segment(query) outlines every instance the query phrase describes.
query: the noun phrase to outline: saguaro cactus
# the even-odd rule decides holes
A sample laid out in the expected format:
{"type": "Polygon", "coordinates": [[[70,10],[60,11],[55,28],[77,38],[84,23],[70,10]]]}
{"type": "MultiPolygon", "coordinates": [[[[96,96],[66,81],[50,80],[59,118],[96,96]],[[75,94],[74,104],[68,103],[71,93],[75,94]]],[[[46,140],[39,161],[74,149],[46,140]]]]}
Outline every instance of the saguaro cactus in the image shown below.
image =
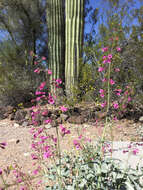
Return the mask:
{"type": "Polygon", "coordinates": [[[67,96],[73,95],[71,93],[71,88],[76,85],[77,85],[79,73],[79,58],[81,57],[82,51],[83,36],[84,18],[83,12],[84,14],[84,0],[65,0],[65,11],[66,19],[65,27],[66,25],[65,32],[65,39],[66,37],[65,46],[66,44],[65,53],[65,74],[66,92],[67,96]]]}
{"type": "MultiPolygon", "coordinates": [[[[60,78],[63,80],[64,80],[64,76],[65,58],[65,54],[64,50],[65,44],[65,38],[64,31],[65,33],[64,9],[64,0],[47,0],[47,17],[48,35],[48,52],[49,57],[48,61],[49,69],[53,70],[52,71],[51,80],[54,78],[55,79],[60,78]]],[[[55,89],[50,89],[53,90],[55,93],[55,89]]]]}

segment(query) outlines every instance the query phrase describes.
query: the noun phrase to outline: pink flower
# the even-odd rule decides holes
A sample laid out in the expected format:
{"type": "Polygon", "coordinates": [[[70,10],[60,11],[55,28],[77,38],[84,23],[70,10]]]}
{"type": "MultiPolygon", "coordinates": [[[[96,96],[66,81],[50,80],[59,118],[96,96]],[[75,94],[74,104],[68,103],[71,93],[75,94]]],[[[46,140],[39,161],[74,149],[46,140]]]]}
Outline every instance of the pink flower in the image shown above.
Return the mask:
{"type": "Polygon", "coordinates": [[[36,91],[35,94],[36,95],[41,95],[41,92],[40,91],[36,91]]]}
{"type": "Polygon", "coordinates": [[[103,64],[106,64],[107,62],[107,60],[103,60],[103,64]]]}
{"type": "Polygon", "coordinates": [[[107,80],[108,79],[104,78],[103,77],[102,82],[106,82],[107,80]]]}
{"type": "MultiPolygon", "coordinates": [[[[49,104],[54,104],[55,102],[53,98],[49,92],[48,101],[49,104]]],[[[56,98],[56,97],[55,96],[55,98],[56,98]]]]}
{"type": "Polygon", "coordinates": [[[133,150],[133,154],[136,155],[138,152],[139,154],[139,149],[137,148],[133,150]]]}
{"type": "Polygon", "coordinates": [[[70,134],[70,130],[68,130],[62,125],[58,126],[60,127],[61,131],[63,134],[63,135],[68,134],[70,134]]]}
{"type": "Polygon", "coordinates": [[[76,149],[81,149],[81,148],[80,144],[78,140],[73,140],[73,144],[75,145],[76,149]]]}
{"type": "Polygon", "coordinates": [[[35,154],[31,154],[31,156],[33,160],[38,159],[38,158],[35,154]]]}
{"type": "Polygon", "coordinates": [[[128,102],[130,102],[131,101],[131,97],[128,97],[128,102]]]}
{"type": "Polygon", "coordinates": [[[103,56],[103,58],[102,56],[103,60],[105,60],[107,56],[103,56]]]}
{"type": "Polygon", "coordinates": [[[113,105],[114,109],[118,109],[119,107],[118,103],[113,103],[113,105]]]}
{"type": "Polygon", "coordinates": [[[48,136],[42,136],[44,135],[40,136],[41,141],[42,140],[44,140],[48,139],[48,136]]]}
{"type": "Polygon", "coordinates": [[[42,60],[46,60],[46,56],[45,58],[43,55],[42,60]]]}
{"type": "Polygon", "coordinates": [[[104,98],[104,94],[100,94],[100,97],[103,98],[104,98]]]}
{"type": "Polygon", "coordinates": [[[106,101],[100,105],[102,106],[100,107],[104,108],[106,105],[107,104],[106,101]]]}
{"type": "Polygon", "coordinates": [[[48,124],[52,122],[52,120],[50,119],[48,119],[43,122],[47,124],[48,124]]]}
{"type": "Polygon", "coordinates": [[[116,89],[114,90],[121,93],[122,90],[120,89],[116,89]]]}
{"type": "Polygon", "coordinates": [[[107,52],[108,51],[108,47],[104,47],[103,49],[102,47],[102,52],[107,52]]]}
{"type": "Polygon", "coordinates": [[[39,74],[40,73],[40,69],[38,68],[34,70],[34,72],[39,74]]]}
{"type": "MultiPolygon", "coordinates": [[[[27,187],[23,186],[19,188],[21,189],[19,190],[28,190],[27,187]]],[[[0,188],[0,190],[1,190],[1,189],[0,188]]]]}
{"type": "Polygon", "coordinates": [[[104,93],[104,91],[105,90],[101,89],[100,88],[99,93],[104,93]]]}
{"type": "Polygon", "coordinates": [[[44,110],[42,113],[43,116],[46,116],[48,114],[48,110],[44,110]]]}
{"type": "Polygon", "coordinates": [[[111,79],[110,80],[110,84],[113,85],[115,84],[115,81],[111,79]]]}
{"type": "Polygon", "coordinates": [[[38,97],[37,96],[36,101],[38,101],[42,98],[40,97],[38,97]]]}
{"type": "Polygon", "coordinates": [[[104,68],[103,67],[99,67],[98,72],[100,72],[104,71],[104,68]]]}
{"type": "Polygon", "coordinates": [[[54,104],[55,102],[53,98],[50,98],[48,101],[49,104],[54,104]]]}
{"type": "Polygon", "coordinates": [[[112,54],[109,54],[108,57],[108,59],[111,59],[112,58],[112,54]]]}
{"type": "Polygon", "coordinates": [[[33,172],[34,175],[37,175],[39,171],[38,169],[35,169],[33,172]]]}
{"type": "Polygon", "coordinates": [[[34,61],[34,65],[37,65],[39,63],[36,61],[34,61]]]}
{"type": "Polygon", "coordinates": [[[32,149],[35,149],[36,148],[36,144],[32,143],[31,146],[32,149]]]}
{"type": "Polygon", "coordinates": [[[0,167],[0,175],[2,175],[2,169],[0,167]]]}
{"type": "Polygon", "coordinates": [[[5,142],[1,142],[0,145],[2,146],[6,146],[8,144],[5,142]]]}
{"type": "Polygon", "coordinates": [[[18,183],[21,183],[22,181],[21,177],[20,179],[19,177],[17,180],[18,183]]]}
{"type": "Polygon", "coordinates": [[[119,72],[121,70],[119,68],[115,68],[115,72],[119,72]]]}
{"type": "Polygon", "coordinates": [[[46,82],[42,82],[39,87],[40,90],[43,90],[44,86],[45,88],[46,82]]]}
{"type": "Polygon", "coordinates": [[[68,109],[66,107],[62,106],[61,105],[60,109],[62,112],[66,112],[68,109]]]}
{"type": "Polygon", "coordinates": [[[43,156],[45,159],[49,158],[53,155],[52,154],[50,150],[46,152],[45,152],[43,156]]]}
{"type": "Polygon", "coordinates": [[[121,96],[121,94],[120,94],[122,90],[120,89],[116,89],[113,91],[116,91],[116,95],[119,96],[121,96]]]}
{"type": "Polygon", "coordinates": [[[51,75],[52,73],[52,71],[50,70],[48,70],[48,74],[51,75]]]}
{"type": "Polygon", "coordinates": [[[124,154],[130,151],[126,150],[123,150],[123,152],[124,154]]]}
{"type": "Polygon", "coordinates": [[[33,54],[33,51],[30,51],[29,55],[30,53],[30,56],[33,56],[34,52],[33,54]]]}
{"type": "Polygon", "coordinates": [[[38,134],[42,133],[43,132],[43,128],[39,128],[38,130],[38,134]]]}
{"type": "Polygon", "coordinates": [[[117,117],[115,115],[113,118],[114,121],[117,121],[117,117]]]}
{"type": "Polygon", "coordinates": [[[56,82],[59,84],[63,83],[62,82],[62,80],[60,79],[56,79],[56,82]]]}
{"type": "Polygon", "coordinates": [[[56,143],[57,143],[57,138],[56,137],[54,138],[53,136],[52,140],[56,143]]]}
{"type": "Polygon", "coordinates": [[[107,62],[108,63],[110,64],[111,63],[111,59],[108,59],[107,62]]]}
{"type": "Polygon", "coordinates": [[[120,47],[116,47],[116,49],[118,52],[122,50],[121,49],[120,47]]]}
{"type": "Polygon", "coordinates": [[[51,146],[46,145],[43,149],[45,150],[43,151],[47,151],[45,152],[49,151],[50,147],[51,146]]]}

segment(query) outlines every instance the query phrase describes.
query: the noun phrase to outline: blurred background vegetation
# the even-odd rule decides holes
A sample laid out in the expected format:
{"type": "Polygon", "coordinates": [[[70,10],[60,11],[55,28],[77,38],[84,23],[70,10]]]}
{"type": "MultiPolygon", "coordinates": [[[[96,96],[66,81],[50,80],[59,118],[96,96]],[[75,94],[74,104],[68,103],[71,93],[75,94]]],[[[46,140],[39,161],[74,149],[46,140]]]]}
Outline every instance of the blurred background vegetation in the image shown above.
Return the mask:
{"type": "MultiPolygon", "coordinates": [[[[84,19],[85,24],[84,31],[84,45],[83,56],[80,60],[80,71],[78,87],[72,89],[75,97],[71,99],[72,103],[76,103],[80,101],[98,101],[99,95],[99,90],[102,86],[100,73],[98,71],[99,63],[102,58],[101,47],[108,46],[109,38],[112,38],[113,30],[119,38],[118,42],[121,49],[120,58],[115,58],[114,62],[121,71],[114,76],[114,79],[122,89],[129,83],[131,84],[135,92],[135,96],[134,100],[143,103],[143,0],[125,0],[127,1],[119,0],[86,0],[84,19]]],[[[41,62],[39,67],[44,68],[48,68],[48,52],[47,48],[48,38],[48,33],[46,13],[47,4],[46,0],[0,0],[0,79],[0,105],[16,105],[22,102],[25,103],[29,102],[34,96],[35,91],[40,82],[45,80],[45,73],[43,72],[38,75],[32,71],[38,66],[34,64],[35,59],[30,55],[30,51],[39,56],[45,56],[47,59],[41,62]]]]}

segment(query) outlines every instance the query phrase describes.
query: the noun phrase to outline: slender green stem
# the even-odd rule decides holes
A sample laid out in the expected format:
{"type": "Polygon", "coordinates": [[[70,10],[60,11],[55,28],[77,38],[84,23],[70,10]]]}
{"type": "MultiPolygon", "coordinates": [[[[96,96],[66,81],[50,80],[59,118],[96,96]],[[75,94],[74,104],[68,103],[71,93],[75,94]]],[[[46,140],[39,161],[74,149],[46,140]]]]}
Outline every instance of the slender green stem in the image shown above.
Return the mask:
{"type": "Polygon", "coordinates": [[[56,130],[57,140],[57,148],[58,154],[59,164],[60,174],[58,174],[59,176],[58,180],[60,185],[60,190],[61,188],[61,183],[62,179],[61,172],[61,156],[60,143],[59,135],[58,126],[56,126],[56,130]]]}

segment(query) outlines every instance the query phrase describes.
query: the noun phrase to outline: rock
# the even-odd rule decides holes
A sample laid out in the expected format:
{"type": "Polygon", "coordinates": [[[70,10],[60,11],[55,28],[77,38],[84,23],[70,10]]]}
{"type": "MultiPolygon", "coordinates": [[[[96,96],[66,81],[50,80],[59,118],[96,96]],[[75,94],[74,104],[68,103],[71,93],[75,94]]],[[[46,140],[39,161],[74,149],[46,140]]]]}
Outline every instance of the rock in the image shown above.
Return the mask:
{"type": "Polygon", "coordinates": [[[20,110],[16,111],[14,118],[14,120],[19,121],[25,119],[25,117],[27,113],[27,112],[23,110],[20,110]]]}
{"type": "Polygon", "coordinates": [[[52,114],[56,115],[58,118],[60,115],[60,114],[59,110],[54,110],[52,114]]]}
{"type": "Polygon", "coordinates": [[[26,157],[30,156],[30,152],[25,152],[23,155],[26,157]]]}
{"type": "Polygon", "coordinates": [[[2,106],[1,108],[0,106],[0,120],[4,119],[8,116],[5,115],[6,111],[6,107],[2,106]]]}
{"type": "Polygon", "coordinates": [[[12,125],[16,128],[20,126],[19,125],[18,123],[14,123],[14,125],[12,125]]]}
{"type": "Polygon", "coordinates": [[[60,114],[60,118],[64,121],[65,121],[70,117],[66,114],[62,114],[64,113],[60,114]]]}
{"type": "Polygon", "coordinates": [[[24,121],[22,124],[22,127],[25,127],[29,125],[29,122],[28,121],[24,121]]]}
{"type": "Polygon", "coordinates": [[[139,119],[139,121],[143,123],[143,117],[142,115],[139,119]]]}
{"type": "Polygon", "coordinates": [[[6,118],[6,116],[2,113],[0,113],[0,120],[2,120],[6,118]]]}
{"type": "Polygon", "coordinates": [[[57,127],[58,125],[57,121],[53,120],[51,123],[52,127],[57,127]]]}
{"type": "Polygon", "coordinates": [[[62,120],[59,116],[56,120],[56,121],[58,124],[62,124],[63,121],[62,120]]]}
{"type": "Polygon", "coordinates": [[[14,120],[15,115],[14,111],[13,113],[9,115],[9,119],[12,120],[14,120]]]}
{"type": "Polygon", "coordinates": [[[57,119],[57,115],[53,114],[52,113],[50,117],[52,120],[56,120],[57,119]]]}
{"type": "Polygon", "coordinates": [[[45,125],[44,125],[46,129],[48,129],[52,128],[52,125],[51,124],[47,124],[45,125]]]}
{"type": "Polygon", "coordinates": [[[70,119],[66,120],[70,123],[77,124],[83,124],[85,121],[84,117],[80,115],[81,116],[72,116],[68,118],[70,119]]]}
{"type": "Polygon", "coordinates": [[[4,119],[9,117],[9,115],[13,113],[14,107],[10,106],[3,106],[1,107],[0,108],[0,119],[4,119]]]}

